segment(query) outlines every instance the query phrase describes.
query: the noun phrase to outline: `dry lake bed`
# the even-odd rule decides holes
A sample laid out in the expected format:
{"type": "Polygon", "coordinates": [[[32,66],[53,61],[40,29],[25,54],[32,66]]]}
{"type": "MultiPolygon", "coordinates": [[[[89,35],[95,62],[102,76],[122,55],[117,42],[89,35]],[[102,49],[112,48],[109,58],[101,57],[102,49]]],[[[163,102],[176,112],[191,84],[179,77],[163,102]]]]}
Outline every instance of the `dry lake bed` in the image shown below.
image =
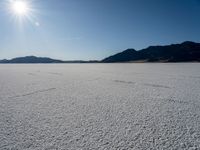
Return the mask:
{"type": "Polygon", "coordinates": [[[0,150],[117,150],[126,150],[165,149],[200,149],[200,64],[196,63],[179,63],[175,64],[171,63],[162,64],[156,63],[136,64],[24,64],[0,65],[0,150]]]}

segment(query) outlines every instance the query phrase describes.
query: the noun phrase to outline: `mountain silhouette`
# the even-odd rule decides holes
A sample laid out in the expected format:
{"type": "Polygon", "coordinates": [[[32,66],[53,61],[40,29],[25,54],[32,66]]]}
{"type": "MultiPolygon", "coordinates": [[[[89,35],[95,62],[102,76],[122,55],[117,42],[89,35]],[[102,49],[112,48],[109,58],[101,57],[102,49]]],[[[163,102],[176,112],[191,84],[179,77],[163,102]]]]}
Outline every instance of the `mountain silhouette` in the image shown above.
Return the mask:
{"type": "Polygon", "coordinates": [[[66,61],[54,59],[46,57],[42,57],[30,56],[26,56],[24,57],[19,57],[8,60],[6,59],[0,60],[0,63],[97,63],[100,61],[92,60],[89,61],[77,60],[66,61]]]}
{"type": "Polygon", "coordinates": [[[10,60],[6,60],[6,59],[0,61],[0,63],[61,63],[64,61],[58,60],[57,60],[45,57],[28,56],[27,56],[23,57],[20,57],[14,58],[10,60]]]}
{"type": "Polygon", "coordinates": [[[106,58],[101,61],[105,63],[118,62],[138,62],[136,61],[143,62],[187,62],[196,61],[200,62],[200,43],[190,42],[191,41],[187,41],[180,44],[175,44],[164,46],[151,46],[145,49],[144,49],[137,51],[134,49],[128,49],[122,52],[106,58]]]}
{"type": "Polygon", "coordinates": [[[200,43],[190,42],[191,41],[187,41],[180,44],[173,44],[165,46],[151,46],[145,49],[140,50],[138,51],[134,49],[128,49],[122,52],[116,54],[112,56],[106,58],[100,61],[93,60],[89,61],[78,60],[66,61],[54,59],[46,57],[27,56],[23,57],[19,57],[8,60],[7,59],[1,60],[0,59],[0,63],[98,63],[100,62],[105,63],[126,62],[200,62],[200,43]]]}

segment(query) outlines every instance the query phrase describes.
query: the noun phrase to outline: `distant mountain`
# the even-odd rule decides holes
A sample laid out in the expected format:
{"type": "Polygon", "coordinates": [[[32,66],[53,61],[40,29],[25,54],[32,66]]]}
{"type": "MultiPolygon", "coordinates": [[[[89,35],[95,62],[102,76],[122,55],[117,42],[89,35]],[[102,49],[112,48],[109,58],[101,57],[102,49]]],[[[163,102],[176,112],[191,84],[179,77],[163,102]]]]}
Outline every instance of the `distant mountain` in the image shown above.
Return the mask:
{"type": "Polygon", "coordinates": [[[45,57],[41,57],[29,56],[25,56],[27,57],[22,57],[14,58],[10,60],[5,60],[7,59],[1,60],[0,59],[0,63],[61,63],[64,61],[58,60],[57,60],[45,57]]]}
{"type": "Polygon", "coordinates": [[[106,58],[101,61],[106,63],[117,62],[163,62],[187,62],[196,61],[200,62],[200,43],[190,42],[191,41],[187,41],[180,44],[175,44],[164,46],[151,46],[145,49],[144,49],[137,51],[134,49],[128,49],[122,52],[106,58]]]}
{"type": "Polygon", "coordinates": [[[78,60],[66,61],[53,59],[46,57],[42,57],[30,56],[27,56],[23,57],[19,57],[8,60],[7,59],[1,60],[0,59],[0,63],[98,63],[98,61],[94,60],[95,61],[90,60],[92,61],[86,61],[78,60]]]}
{"type": "Polygon", "coordinates": [[[27,56],[23,57],[19,57],[8,60],[7,59],[1,60],[0,59],[0,63],[97,63],[101,62],[105,63],[124,62],[200,62],[200,43],[190,42],[191,41],[187,41],[180,44],[175,44],[164,46],[151,46],[145,49],[144,49],[137,51],[134,49],[128,49],[122,52],[106,58],[101,61],[95,61],[97,60],[91,61],[84,61],[80,60],[70,61],[66,61],[53,59],[46,57],[27,56]]]}

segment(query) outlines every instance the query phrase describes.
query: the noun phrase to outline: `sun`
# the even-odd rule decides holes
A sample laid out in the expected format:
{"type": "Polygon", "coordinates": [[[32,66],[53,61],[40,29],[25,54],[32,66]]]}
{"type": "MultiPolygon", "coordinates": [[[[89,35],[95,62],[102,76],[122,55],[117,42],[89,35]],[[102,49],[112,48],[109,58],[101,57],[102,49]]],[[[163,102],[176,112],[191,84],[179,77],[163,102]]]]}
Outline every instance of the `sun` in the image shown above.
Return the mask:
{"type": "Polygon", "coordinates": [[[40,27],[41,24],[40,23],[38,20],[38,19],[37,15],[39,11],[36,8],[33,2],[36,0],[5,0],[5,2],[4,4],[6,9],[5,9],[6,11],[10,16],[15,23],[19,24],[20,27],[24,26],[22,25],[28,22],[36,26],[36,27],[40,27]]]}
{"type": "Polygon", "coordinates": [[[13,2],[12,6],[13,4],[12,8],[13,6],[13,10],[16,14],[23,15],[27,13],[28,7],[26,3],[22,1],[16,1],[14,2],[13,2]]]}
{"type": "Polygon", "coordinates": [[[14,0],[16,1],[12,1],[11,6],[11,8],[14,14],[18,16],[26,16],[29,12],[30,8],[28,3],[26,2],[28,1],[22,0],[14,0]]]}

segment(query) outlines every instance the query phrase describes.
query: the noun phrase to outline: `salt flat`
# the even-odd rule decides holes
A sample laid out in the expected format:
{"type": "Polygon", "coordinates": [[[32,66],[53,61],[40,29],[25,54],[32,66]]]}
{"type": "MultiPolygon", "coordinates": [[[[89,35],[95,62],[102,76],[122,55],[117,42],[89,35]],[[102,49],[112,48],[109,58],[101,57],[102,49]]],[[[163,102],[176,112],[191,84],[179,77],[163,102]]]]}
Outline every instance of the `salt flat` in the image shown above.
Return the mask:
{"type": "Polygon", "coordinates": [[[150,149],[200,149],[200,64],[196,63],[164,64],[139,64],[33,64],[19,65],[21,64],[5,65],[0,65],[0,150],[57,150],[110,150],[121,149],[125,150],[150,149]]]}

